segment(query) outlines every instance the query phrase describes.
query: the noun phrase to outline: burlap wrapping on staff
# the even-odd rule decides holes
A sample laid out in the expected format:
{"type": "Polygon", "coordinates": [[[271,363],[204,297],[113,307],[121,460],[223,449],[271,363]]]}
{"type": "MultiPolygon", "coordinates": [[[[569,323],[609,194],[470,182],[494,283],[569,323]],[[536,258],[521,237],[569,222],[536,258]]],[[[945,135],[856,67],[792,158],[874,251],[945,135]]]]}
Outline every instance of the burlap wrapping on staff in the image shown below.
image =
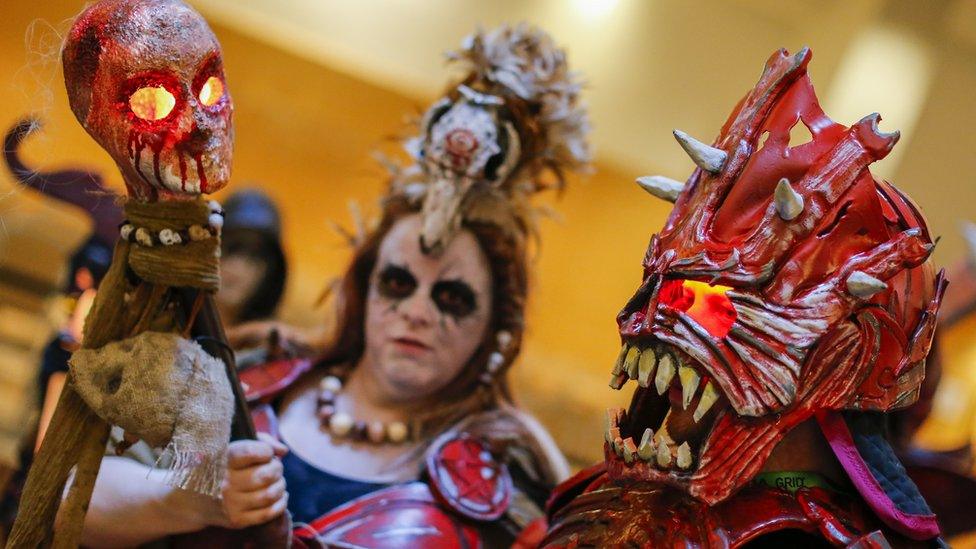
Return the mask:
{"type": "MultiPolygon", "coordinates": [[[[212,237],[204,240],[186,242],[171,246],[157,245],[150,247],[135,244],[130,251],[129,264],[135,274],[145,281],[172,287],[186,287],[215,291],[219,288],[219,239],[212,237]]],[[[170,229],[177,232],[194,225],[207,228],[211,212],[206,200],[198,199],[191,201],[163,201],[152,203],[144,203],[131,199],[123,206],[127,219],[134,227],[146,229],[157,235],[161,229],[170,229]]]]}
{"type": "Polygon", "coordinates": [[[147,442],[151,447],[164,449],[160,460],[171,458],[167,480],[171,485],[218,497],[226,466],[226,453],[234,407],[232,392],[221,362],[207,353],[195,342],[181,338],[178,334],[147,331],[137,336],[110,343],[98,349],[81,349],[70,358],[73,378],[77,392],[102,418],[147,442]]]}
{"type": "MultiPolygon", "coordinates": [[[[121,240],[117,243],[113,261],[99,288],[84,329],[83,349],[75,353],[69,362],[71,381],[77,392],[99,417],[122,428],[172,457],[168,483],[217,497],[226,467],[226,452],[233,413],[233,396],[222,362],[208,355],[200,346],[179,336],[182,329],[168,305],[172,287],[187,287],[215,291],[219,285],[219,238],[211,237],[204,240],[168,246],[146,246],[121,240]],[[126,270],[136,273],[140,280],[133,280],[126,270]]],[[[157,233],[165,227],[179,232],[193,225],[208,226],[210,206],[202,200],[144,204],[131,200],[124,206],[130,223],[157,233]]]]}

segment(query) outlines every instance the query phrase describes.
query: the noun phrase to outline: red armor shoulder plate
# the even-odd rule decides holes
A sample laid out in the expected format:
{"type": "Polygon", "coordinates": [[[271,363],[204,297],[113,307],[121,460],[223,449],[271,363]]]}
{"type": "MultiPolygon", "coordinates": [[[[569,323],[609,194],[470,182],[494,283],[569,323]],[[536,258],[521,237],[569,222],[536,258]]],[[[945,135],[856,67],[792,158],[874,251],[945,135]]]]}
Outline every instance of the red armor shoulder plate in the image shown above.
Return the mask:
{"type": "Polygon", "coordinates": [[[312,361],[306,358],[296,358],[279,360],[250,367],[239,371],[239,377],[245,389],[246,397],[249,403],[262,402],[269,402],[298,379],[301,375],[309,371],[312,366],[312,361]]]}
{"type": "Polygon", "coordinates": [[[428,485],[422,482],[413,482],[376,491],[346,504],[309,524],[296,527],[294,546],[311,548],[328,547],[354,547],[369,548],[380,547],[391,549],[423,547],[433,549],[481,548],[479,533],[474,525],[462,522],[442,507],[432,493],[428,485]]]}
{"type": "Polygon", "coordinates": [[[463,434],[459,435],[449,433],[436,440],[427,455],[427,471],[433,493],[447,507],[468,518],[481,521],[493,521],[501,517],[509,507],[513,488],[511,476],[506,466],[495,460],[488,448],[482,441],[463,434]]]}

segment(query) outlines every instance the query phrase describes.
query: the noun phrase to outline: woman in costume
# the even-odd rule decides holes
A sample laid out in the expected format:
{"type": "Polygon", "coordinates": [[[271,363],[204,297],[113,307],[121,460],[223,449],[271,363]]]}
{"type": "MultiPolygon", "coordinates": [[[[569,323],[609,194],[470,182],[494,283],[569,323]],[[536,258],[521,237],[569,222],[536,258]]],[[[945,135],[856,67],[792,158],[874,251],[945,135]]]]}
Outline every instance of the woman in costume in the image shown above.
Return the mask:
{"type": "Polygon", "coordinates": [[[232,442],[222,503],[146,482],[147,468],[118,459],[106,458],[91,504],[85,524],[88,543],[132,544],[210,526],[238,529],[266,521],[288,508],[296,524],[295,536],[306,545],[331,544],[427,546],[430,542],[508,546],[518,531],[536,517],[550,487],[567,473],[567,465],[542,427],[512,404],[506,372],[520,349],[528,284],[528,247],[537,216],[528,199],[536,191],[562,184],[562,170],[583,168],[588,160],[586,115],[578,101],[579,85],[567,68],[563,54],[542,31],[520,25],[472,35],[451,58],[464,64],[470,74],[427,111],[409,148],[415,163],[395,173],[377,225],[357,240],[356,252],[336,294],[340,319],[333,342],[317,361],[283,360],[241,372],[260,426],[278,440],[232,442]]]}

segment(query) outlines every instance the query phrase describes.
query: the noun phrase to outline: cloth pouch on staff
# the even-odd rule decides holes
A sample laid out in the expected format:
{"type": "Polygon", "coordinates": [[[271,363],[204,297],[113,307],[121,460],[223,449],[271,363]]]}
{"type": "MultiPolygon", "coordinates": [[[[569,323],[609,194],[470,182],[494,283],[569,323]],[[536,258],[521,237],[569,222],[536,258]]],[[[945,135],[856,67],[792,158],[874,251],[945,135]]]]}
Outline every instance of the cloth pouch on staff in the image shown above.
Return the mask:
{"type": "Polygon", "coordinates": [[[163,449],[163,456],[172,458],[167,480],[171,485],[217,497],[226,468],[226,454],[233,411],[233,395],[221,362],[208,354],[198,344],[171,333],[148,331],[133,337],[107,344],[97,349],[81,349],[70,358],[71,377],[76,391],[102,419],[147,442],[151,447],[163,449]]]}

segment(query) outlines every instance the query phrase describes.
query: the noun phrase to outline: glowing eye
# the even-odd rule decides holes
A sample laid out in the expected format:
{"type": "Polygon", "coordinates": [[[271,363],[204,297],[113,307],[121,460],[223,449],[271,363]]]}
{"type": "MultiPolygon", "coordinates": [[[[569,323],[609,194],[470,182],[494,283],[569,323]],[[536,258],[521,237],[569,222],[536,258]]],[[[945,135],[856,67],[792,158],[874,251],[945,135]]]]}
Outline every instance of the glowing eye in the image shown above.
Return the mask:
{"type": "Polygon", "coordinates": [[[213,106],[221,99],[224,94],[224,86],[222,81],[216,76],[210,76],[205,82],[201,88],[199,94],[199,102],[205,106],[213,106]]]}
{"type": "Polygon", "coordinates": [[[176,99],[168,90],[160,86],[158,87],[142,87],[135,91],[129,98],[129,106],[133,113],[138,117],[145,120],[155,121],[165,118],[173,109],[176,103],[176,99]]]}
{"type": "Polygon", "coordinates": [[[667,280],[662,285],[659,291],[659,303],[683,311],[715,337],[722,338],[728,333],[737,316],[731,301],[726,294],[730,287],[718,285],[712,286],[707,283],[689,280],[667,280]]]}

